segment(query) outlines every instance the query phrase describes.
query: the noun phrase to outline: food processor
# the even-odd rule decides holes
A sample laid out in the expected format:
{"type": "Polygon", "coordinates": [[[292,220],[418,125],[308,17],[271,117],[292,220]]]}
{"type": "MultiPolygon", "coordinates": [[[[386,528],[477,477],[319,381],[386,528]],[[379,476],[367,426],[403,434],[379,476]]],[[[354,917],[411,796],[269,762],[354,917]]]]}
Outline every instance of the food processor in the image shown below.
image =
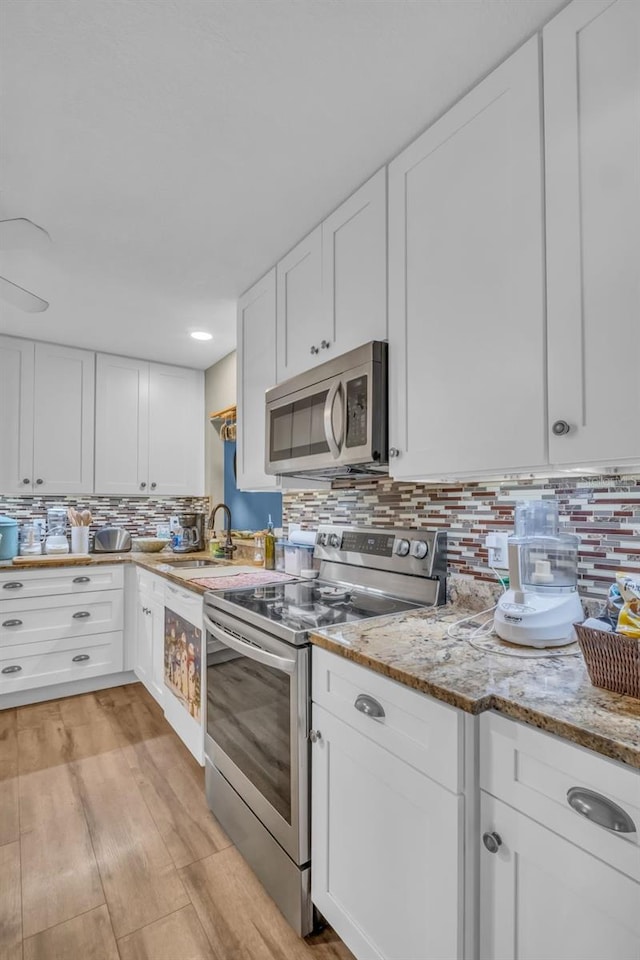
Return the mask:
{"type": "Polygon", "coordinates": [[[558,506],[554,500],[539,500],[516,504],[514,534],[508,541],[510,589],[503,594],[498,603],[494,620],[495,631],[501,639],[520,645],[535,647],[552,647],[566,645],[575,639],[573,624],[585,619],[577,588],[578,535],[559,533],[558,506]]]}

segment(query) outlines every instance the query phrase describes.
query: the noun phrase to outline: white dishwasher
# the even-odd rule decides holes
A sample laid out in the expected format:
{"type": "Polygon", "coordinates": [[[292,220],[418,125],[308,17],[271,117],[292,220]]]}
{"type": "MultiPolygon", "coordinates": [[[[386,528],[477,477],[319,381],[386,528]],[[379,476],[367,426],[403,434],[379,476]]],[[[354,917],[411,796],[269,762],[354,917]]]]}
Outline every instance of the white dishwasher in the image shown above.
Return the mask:
{"type": "Polygon", "coordinates": [[[165,717],[200,764],[204,764],[204,715],[202,670],[203,654],[203,599],[201,595],[167,582],[165,586],[164,619],[164,678],[165,694],[163,701],[165,717]]]}

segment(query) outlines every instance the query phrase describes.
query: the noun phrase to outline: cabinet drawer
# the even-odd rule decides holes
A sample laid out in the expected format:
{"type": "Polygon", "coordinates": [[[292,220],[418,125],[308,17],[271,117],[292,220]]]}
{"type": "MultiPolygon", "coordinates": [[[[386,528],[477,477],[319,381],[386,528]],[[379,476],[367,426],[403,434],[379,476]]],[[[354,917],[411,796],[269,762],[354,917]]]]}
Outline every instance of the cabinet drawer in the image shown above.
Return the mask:
{"type": "Polygon", "coordinates": [[[464,747],[462,714],[456,709],[410,689],[396,682],[320,648],[313,647],[312,696],[314,701],[393,754],[454,792],[460,792],[463,787],[463,753],[464,747]],[[362,710],[383,708],[384,714],[378,718],[362,710]]]}
{"type": "Polygon", "coordinates": [[[143,569],[137,568],[137,578],[139,591],[162,601],[164,600],[165,587],[168,581],[143,569]]]}
{"type": "MultiPolygon", "coordinates": [[[[95,566],[34,570],[0,570],[0,602],[43,596],[66,594],[82,594],[92,591],[118,589],[123,587],[123,566],[95,566]]],[[[0,603],[0,612],[4,608],[0,603]]]]}
{"type": "MultiPolygon", "coordinates": [[[[482,789],[528,815],[543,825],[635,879],[640,881],[640,856],[638,832],[640,828],[640,771],[623,765],[554,736],[492,713],[480,717],[480,785],[482,789]],[[605,800],[613,803],[630,818],[636,830],[630,832],[616,832],[578,813],[569,803],[569,790],[578,790],[577,801],[583,803],[585,790],[594,792],[605,800]]],[[[586,795],[586,800],[592,808],[601,807],[597,800],[586,795]]]]}
{"type": "Polygon", "coordinates": [[[44,597],[6,602],[0,605],[0,650],[6,645],[26,644],[40,641],[83,636],[121,630],[123,626],[123,590],[108,591],[87,593],[77,598],[68,595],[44,597]]]}
{"type": "Polygon", "coordinates": [[[123,668],[123,633],[119,632],[105,633],[93,638],[68,638],[50,641],[24,648],[13,647],[3,652],[0,662],[0,694],[57,684],[82,678],[122,672],[123,668]],[[10,651],[17,655],[8,657],[10,651]]]}

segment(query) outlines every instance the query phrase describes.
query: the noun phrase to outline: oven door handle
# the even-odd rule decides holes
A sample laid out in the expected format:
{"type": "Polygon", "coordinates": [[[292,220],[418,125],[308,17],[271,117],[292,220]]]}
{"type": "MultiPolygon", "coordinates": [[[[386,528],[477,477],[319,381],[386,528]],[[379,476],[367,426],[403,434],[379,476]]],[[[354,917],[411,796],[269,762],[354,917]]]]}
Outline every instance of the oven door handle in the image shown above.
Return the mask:
{"type": "Polygon", "coordinates": [[[216,625],[205,615],[203,623],[210,634],[229,648],[258,662],[293,676],[296,669],[296,659],[282,657],[245,642],[216,625]]]}
{"type": "Polygon", "coordinates": [[[325,437],[331,453],[334,459],[338,459],[341,452],[338,439],[336,439],[333,427],[333,411],[336,398],[341,390],[341,381],[337,380],[330,388],[325,401],[324,412],[324,425],[325,437]]]}

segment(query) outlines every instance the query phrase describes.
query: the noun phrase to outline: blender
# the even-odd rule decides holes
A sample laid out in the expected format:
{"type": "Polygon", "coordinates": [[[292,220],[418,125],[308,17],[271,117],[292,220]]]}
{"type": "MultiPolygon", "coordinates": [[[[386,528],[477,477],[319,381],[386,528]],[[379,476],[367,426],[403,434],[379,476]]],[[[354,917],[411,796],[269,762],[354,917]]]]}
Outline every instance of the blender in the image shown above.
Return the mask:
{"type": "Polygon", "coordinates": [[[515,511],[515,530],[508,542],[510,589],[499,599],[494,620],[495,630],[499,637],[514,644],[536,647],[554,647],[568,644],[575,639],[573,624],[585,619],[577,588],[577,565],[579,542],[579,536],[559,532],[558,504],[551,500],[517,503],[515,511]]]}

